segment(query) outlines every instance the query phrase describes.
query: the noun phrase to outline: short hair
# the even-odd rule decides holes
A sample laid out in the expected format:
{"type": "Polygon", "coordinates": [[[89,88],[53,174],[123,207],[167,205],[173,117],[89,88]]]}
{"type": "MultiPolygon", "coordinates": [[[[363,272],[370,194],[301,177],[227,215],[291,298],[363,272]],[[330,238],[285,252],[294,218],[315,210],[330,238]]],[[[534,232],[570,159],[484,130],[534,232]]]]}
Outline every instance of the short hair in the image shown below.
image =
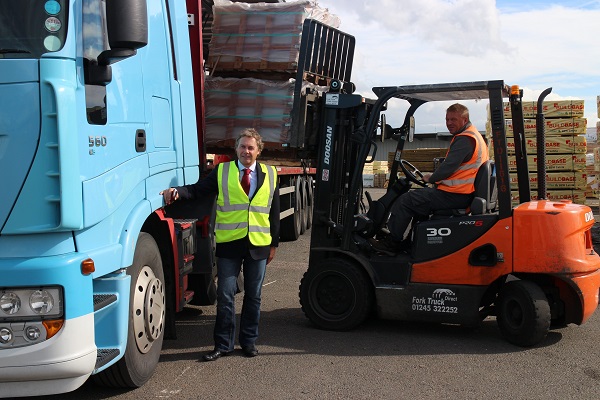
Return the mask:
{"type": "Polygon", "coordinates": [[[240,134],[235,143],[235,149],[237,149],[239,145],[240,141],[243,137],[254,138],[256,141],[259,152],[262,152],[264,146],[261,135],[260,135],[256,129],[252,128],[245,128],[240,134]]]}
{"type": "Polygon", "coordinates": [[[469,112],[468,108],[465,106],[459,103],[455,103],[448,107],[449,108],[445,111],[447,112],[458,113],[464,118],[470,119],[469,112]]]}

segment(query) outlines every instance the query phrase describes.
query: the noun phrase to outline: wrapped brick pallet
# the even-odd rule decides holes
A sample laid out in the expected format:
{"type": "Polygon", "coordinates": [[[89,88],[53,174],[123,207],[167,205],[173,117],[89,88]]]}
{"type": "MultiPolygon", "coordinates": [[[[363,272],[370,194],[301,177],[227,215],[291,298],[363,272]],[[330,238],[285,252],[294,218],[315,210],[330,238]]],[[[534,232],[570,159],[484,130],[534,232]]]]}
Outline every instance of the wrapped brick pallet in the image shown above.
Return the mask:
{"type": "Polygon", "coordinates": [[[308,17],[336,28],[340,25],[339,18],[318,6],[315,1],[297,1],[286,3],[235,3],[224,0],[216,0],[213,10],[214,18],[212,29],[212,38],[210,43],[207,64],[211,71],[273,71],[293,73],[297,68],[303,21],[308,17]]]}
{"type": "Polygon", "coordinates": [[[289,140],[290,115],[293,102],[294,83],[289,81],[271,81],[248,78],[241,79],[233,78],[207,78],[205,82],[206,128],[205,142],[208,146],[223,147],[233,147],[237,137],[242,130],[249,127],[257,129],[261,134],[266,144],[275,144],[279,147],[289,140]]]}
{"type": "MultiPolygon", "coordinates": [[[[219,148],[232,148],[240,132],[246,128],[254,128],[258,130],[263,138],[266,149],[279,150],[288,145],[291,139],[291,117],[294,100],[294,92],[295,84],[294,80],[277,81],[249,78],[221,78],[207,77],[205,81],[205,88],[204,95],[206,128],[205,143],[208,147],[219,148]]],[[[320,91],[325,89],[307,82],[303,82],[301,91],[310,90],[320,91]]]]}

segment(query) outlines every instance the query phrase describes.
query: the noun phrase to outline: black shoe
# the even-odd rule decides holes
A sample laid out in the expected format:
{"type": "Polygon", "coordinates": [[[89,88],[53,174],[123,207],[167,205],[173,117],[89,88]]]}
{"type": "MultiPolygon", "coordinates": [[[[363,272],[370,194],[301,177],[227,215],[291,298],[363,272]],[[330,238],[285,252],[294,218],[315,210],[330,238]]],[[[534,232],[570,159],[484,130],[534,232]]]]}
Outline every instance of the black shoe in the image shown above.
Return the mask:
{"type": "Polygon", "coordinates": [[[395,242],[390,236],[386,236],[383,240],[377,240],[373,238],[368,239],[371,246],[376,252],[391,256],[393,256],[399,253],[406,252],[405,245],[401,242],[395,242]]]}
{"type": "Polygon", "coordinates": [[[242,347],[242,350],[245,356],[250,358],[252,357],[256,357],[258,354],[258,350],[253,346],[250,346],[246,347],[242,347]]]}
{"type": "Polygon", "coordinates": [[[230,353],[222,350],[216,349],[211,352],[206,354],[202,357],[204,361],[213,361],[223,356],[226,356],[230,353]]]}

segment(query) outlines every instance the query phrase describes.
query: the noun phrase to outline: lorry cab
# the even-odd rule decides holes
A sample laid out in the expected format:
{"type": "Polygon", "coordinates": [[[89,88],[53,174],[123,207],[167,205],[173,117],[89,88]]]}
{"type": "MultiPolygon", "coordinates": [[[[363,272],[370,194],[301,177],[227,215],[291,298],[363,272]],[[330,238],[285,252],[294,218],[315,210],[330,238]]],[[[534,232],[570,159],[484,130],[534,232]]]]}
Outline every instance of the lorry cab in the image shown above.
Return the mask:
{"type": "Polygon", "coordinates": [[[119,363],[120,376],[109,382],[117,386],[137,387],[149,379],[158,360],[167,323],[165,310],[182,288],[171,280],[175,256],[167,248],[158,249],[157,242],[170,243],[168,222],[153,212],[163,207],[161,189],[198,180],[198,150],[186,6],[172,0],[148,3],[144,0],[121,2],[100,0],[27,2],[8,0],[0,3],[0,166],[3,176],[3,200],[0,204],[0,333],[0,397],[59,393],[76,389],[93,373],[97,376],[119,363]],[[146,296],[164,309],[151,308],[144,297],[131,292],[132,285],[143,288],[142,293],[166,294],[162,299],[146,296]],[[133,318],[136,309],[142,317],[133,318]]]}

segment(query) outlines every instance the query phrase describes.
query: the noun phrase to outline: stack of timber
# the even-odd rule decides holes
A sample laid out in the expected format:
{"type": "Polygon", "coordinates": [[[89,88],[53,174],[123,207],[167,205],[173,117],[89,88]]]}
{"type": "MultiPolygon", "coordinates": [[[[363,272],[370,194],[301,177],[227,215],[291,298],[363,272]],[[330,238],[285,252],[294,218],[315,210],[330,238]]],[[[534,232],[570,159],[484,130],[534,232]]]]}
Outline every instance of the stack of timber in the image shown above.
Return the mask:
{"type": "MultiPolygon", "coordinates": [[[[545,119],[545,134],[546,184],[547,190],[546,197],[550,200],[570,200],[575,203],[584,204],[586,199],[586,189],[588,185],[588,171],[586,167],[587,140],[586,135],[587,121],[584,117],[584,100],[562,100],[560,101],[544,101],[542,105],[545,119]]],[[[535,201],[537,194],[537,149],[536,126],[537,102],[531,101],[524,101],[523,108],[525,128],[524,138],[532,197],[535,201]]],[[[509,103],[504,102],[504,114],[507,136],[508,161],[511,183],[513,204],[519,204],[517,185],[516,165],[514,135],[509,103]]],[[[490,120],[486,126],[486,137],[491,138],[490,120]]],[[[489,148],[493,155],[493,146],[489,148]]]]}
{"type": "MultiPolygon", "coordinates": [[[[420,171],[424,173],[434,171],[436,167],[436,159],[444,158],[448,150],[447,148],[420,148],[422,149],[403,150],[402,154],[402,158],[415,166],[420,171]]],[[[390,152],[388,155],[388,162],[390,165],[394,162],[395,152],[390,152]]]]}
{"type": "MultiPolygon", "coordinates": [[[[587,135],[592,139],[588,141],[587,163],[588,177],[587,198],[589,203],[597,206],[600,193],[600,146],[597,139],[600,131],[600,121],[597,121],[595,134],[587,135]]],[[[597,106],[597,117],[600,118],[600,95],[596,98],[597,106]]]]}

